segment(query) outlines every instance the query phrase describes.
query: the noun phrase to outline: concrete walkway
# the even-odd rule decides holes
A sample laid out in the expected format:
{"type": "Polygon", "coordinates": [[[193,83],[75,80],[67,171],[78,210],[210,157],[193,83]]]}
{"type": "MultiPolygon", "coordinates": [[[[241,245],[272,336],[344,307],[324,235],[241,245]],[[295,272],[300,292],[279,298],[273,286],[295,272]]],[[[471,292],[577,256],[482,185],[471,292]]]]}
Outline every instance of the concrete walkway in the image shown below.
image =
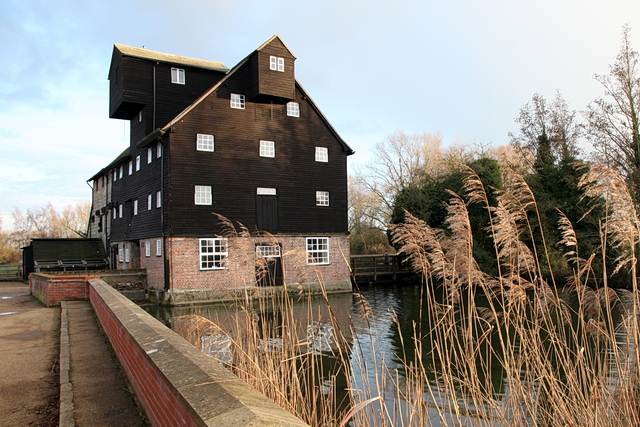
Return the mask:
{"type": "Polygon", "coordinates": [[[29,295],[28,285],[20,282],[0,282],[0,397],[0,419],[3,426],[68,426],[147,426],[127,388],[127,383],[110,352],[105,338],[99,328],[90,303],[86,301],[64,302],[61,307],[45,308],[29,295]]]}

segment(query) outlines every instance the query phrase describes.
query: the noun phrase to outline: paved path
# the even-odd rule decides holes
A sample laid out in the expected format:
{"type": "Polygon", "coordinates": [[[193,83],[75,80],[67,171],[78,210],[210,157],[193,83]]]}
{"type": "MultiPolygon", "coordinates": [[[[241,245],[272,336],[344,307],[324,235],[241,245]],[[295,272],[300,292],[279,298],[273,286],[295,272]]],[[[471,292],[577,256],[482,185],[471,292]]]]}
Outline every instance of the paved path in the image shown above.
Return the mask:
{"type": "Polygon", "coordinates": [[[106,339],[99,328],[89,301],[73,301],[63,303],[62,307],[45,308],[29,295],[28,285],[18,282],[0,282],[0,423],[4,426],[58,426],[58,406],[60,407],[60,427],[83,426],[146,426],[131,395],[127,389],[127,384],[109,351],[106,339]]]}

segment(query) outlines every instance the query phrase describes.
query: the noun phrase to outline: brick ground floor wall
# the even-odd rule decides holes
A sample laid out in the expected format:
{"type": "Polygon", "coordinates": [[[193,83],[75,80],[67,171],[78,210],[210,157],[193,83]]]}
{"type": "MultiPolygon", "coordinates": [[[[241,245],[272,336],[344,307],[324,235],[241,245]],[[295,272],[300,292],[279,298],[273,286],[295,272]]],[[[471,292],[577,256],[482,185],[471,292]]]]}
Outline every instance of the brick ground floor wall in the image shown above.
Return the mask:
{"type": "Polygon", "coordinates": [[[329,236],[329,263],[325,265],[309,265],[306,249],[306,236],[283,236],[279,235],[267,238],[261,237],[237,237],[228,239],[228,252],[227,267],[223,269],[206,270],[200,269],[200,240],[196,238],[167,238],[166,246],[168,260],[170,267],[170,289],[175,291],[194,290],[222,290],[256,285],[256,266],[261,261],[256,252],[256,245],[279,245],[281,249],[284,279],[288,285],[316,283],[322,282],[328,285],[339,284],[345,286],[350,285],[349,253],[349,237],[344,235],[329,236]]]}

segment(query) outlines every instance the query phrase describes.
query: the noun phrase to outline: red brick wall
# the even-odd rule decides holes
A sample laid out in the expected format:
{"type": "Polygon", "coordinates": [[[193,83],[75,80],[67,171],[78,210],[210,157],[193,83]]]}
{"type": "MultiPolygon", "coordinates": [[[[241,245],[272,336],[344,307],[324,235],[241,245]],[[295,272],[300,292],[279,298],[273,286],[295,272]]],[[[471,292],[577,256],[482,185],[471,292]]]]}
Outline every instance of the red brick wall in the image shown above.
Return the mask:
{"type": "Polygon", "coordinates": [[[160,256],[156,255],[156,241],[162,238],[155,238],[151,239],[144,239],[140,240],[139,249],[140,268],[146,269],[147,273],[147,282],[149,289],[164,289],[164,248],[161,253],[160,256]],[[150,254],[147,258],[145,246],[146,242],[149,242],[150,246],[150,254]]]}
{"type": "Polygon", "coordinates": [[[326,284],[341,283],[350,283],[349,258],[349,236],[330,236],[329,247],[330,265],[307,265],[306,238],[302,236],[277,236],[265,238],[229,238],[228,243],[228,268],[220,270],[200,270],[199,249],[199,238],[167,238],[167,254],[171,267],[170,278],[172,290],[188,290],[225,289],[255,285],[255,268],[256,260],[255,247],[257,243],[279,243],[282,247],[283,265],[285,281],[289,284],[302,283],[317,283],[321,281],[326,284]]]}
{"type": "Polygon", "coordinates": [[[113,347],[145,412],[152,426],[200,426],[200,424],[183,401],[177,397],[168,385],[166,380],[149,361],[144,351],[132,337],[93,288],[90,288],[90,298],[99,320],[113,347]]]}
{"type": "Polygon", "coordinates": [[[57,305],[63,300],[84,299],[88,299],[88,280],[98,277],[94,276],[50,276],[43,274],[32,273],[29,278],[31,293],[43,303],[47,306],[52,306],[57,305]]]}

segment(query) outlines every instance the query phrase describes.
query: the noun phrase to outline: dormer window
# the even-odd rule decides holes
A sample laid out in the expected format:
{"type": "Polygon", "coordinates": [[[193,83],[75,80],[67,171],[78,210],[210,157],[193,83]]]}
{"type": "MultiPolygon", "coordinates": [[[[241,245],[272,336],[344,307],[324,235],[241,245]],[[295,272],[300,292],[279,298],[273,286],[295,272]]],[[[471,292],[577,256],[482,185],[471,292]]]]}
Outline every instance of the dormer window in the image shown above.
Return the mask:
{"type": "Polygon", "coordinates": [[[230,106],[231,108],[240,109],[245,109],[245,95],[232,93],[231,95],[230,102],[230,106]]]}
{"type": "Polygon", "coordinates": [[[270,56],[270,70],[284,72],[284,58],[280,57],[272,56],[270,56]]]}
{"type": "Polygon", "coordinates": [[[180,84],[184,85],[185,83],[185,70],[183,69],[175,68],[171,68],[171,82],[175,84],[180,84]]]}

